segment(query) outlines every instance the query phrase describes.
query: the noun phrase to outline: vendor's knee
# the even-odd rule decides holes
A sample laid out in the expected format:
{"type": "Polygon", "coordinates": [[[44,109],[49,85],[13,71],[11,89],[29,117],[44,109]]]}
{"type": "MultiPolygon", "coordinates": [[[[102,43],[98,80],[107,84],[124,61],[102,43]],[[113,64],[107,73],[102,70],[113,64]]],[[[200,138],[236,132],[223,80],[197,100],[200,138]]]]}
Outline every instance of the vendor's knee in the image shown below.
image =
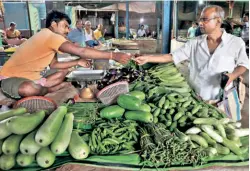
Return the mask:
{"type": "Polygon", "coordinates": [[[35,82],[30,81],[26,81],[22,83],[19,87],[18,91],[19,95],[24,97],[33,96],[40,95],[42,88],[42,86],[34,83],[35,82]]]}

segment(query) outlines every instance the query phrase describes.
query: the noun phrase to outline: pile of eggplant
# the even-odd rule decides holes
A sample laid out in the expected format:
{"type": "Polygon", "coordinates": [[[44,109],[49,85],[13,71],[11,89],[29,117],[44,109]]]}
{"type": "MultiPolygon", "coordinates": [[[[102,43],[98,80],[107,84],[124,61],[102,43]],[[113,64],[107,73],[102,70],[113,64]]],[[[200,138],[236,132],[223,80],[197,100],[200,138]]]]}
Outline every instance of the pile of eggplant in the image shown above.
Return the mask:
{"type": "Polygon", "coordinates": [[[107,73],[103,78],[103,79],[97,82],[97,86],[98,90],[100,90],[109,85],[120,81],[128,81],[126,82],[130,83],[134,81],[139,77],[145,74],[146,71],[144,70],[137,70],[133,68],[121,68],[119,69],[109,69],[107,73]]]}

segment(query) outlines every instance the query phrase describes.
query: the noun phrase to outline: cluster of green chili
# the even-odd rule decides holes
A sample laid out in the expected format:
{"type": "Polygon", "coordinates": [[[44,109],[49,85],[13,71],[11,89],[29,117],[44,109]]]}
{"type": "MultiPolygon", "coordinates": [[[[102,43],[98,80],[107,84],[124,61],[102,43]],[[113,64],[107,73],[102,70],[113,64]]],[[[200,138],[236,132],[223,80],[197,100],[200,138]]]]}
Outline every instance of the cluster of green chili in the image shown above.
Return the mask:
{"type": "Polygon", "coordinates": [[[91,153],[96,154],[121,154],[133,152],[135,150],[134,145],[137,143],[139,134],[137,131],[137,126],[138,124],[134,121],[128,120],[121,122],[123,121],[115,120],[109,120],[111,121],[100,123],[97,126],[94,130],[93,130],[89,139],[89,146],[91,150],[91,153]]]}

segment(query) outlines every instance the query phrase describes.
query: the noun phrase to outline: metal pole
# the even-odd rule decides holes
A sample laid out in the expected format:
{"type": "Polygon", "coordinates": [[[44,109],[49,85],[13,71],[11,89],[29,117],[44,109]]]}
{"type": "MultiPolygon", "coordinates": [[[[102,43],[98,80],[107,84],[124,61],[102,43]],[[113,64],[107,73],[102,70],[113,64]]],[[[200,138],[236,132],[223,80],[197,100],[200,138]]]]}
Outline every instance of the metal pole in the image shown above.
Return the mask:
{"type": "Polygon", "coordinates": [[[242,7],[241,19],[242,17],[243,19],[243,16],[245,12],[245,2],[243,2],[242,7]]]}
{"type": "Polygon", "coordinates": [[[119,28],[118,23],[119,16],[118,15],[118,11],[115,12],[115,18],[116,16],[115,21],[115,38],[119,39],[117,38],[119,38],[119,33],[118,26],[119,28]]]}
{"type": "Polygon", "coordinates": [[[159,15],[160,9],[160,2],[158,1],[157,0],[156,5],[157,19],[157,39],[161,38],[160,37],[160,22],[161,24],[160,17],[160,13],[159,15]]]}
{"type": "Polygon", "coordinates": [[[162,53],[165,54],[170,52],[171,38],[171,13],[172,15],[171,10],[171,4],[172,4],[171,0],[164,0],[163,3],[162,7],[163,15],[163,19],[162,24],[163,22],[162,29],[162,53]]]}
{"type": "Polygon", "coordinates": [[[31,23],[30,16],[29,7],[29,3],[30,2],[26,1],[27,10],[28,16],[29,28],[30,34],[30,38],[32,36],[32,32],[31,23]]]}
{"type": "Polygon", "coordinates": [[[129,1],[126,1],[126,39],[129,39],[130,30],[129,23],[129,1]]]}
{"type": "Polygon", "coordinates": [[[174,1],[174,36],[176,40],[178,36],[178,2],[176,1],[174,1]]]}

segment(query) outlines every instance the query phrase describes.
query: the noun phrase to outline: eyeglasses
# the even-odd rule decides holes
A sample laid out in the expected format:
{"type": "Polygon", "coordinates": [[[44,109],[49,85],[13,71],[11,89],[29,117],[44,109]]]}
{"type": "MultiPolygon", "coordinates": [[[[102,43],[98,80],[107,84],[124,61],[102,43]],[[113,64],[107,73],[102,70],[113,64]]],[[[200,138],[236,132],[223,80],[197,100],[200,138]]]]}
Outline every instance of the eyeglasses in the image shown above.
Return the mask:
{"type": "Polygon", "coordinates": [[[200,22],[206,23],[210,21],[211,20],[218,18],[219,17],[215,17],[213,18],[200,18],[199,21],[200,22]]]}

